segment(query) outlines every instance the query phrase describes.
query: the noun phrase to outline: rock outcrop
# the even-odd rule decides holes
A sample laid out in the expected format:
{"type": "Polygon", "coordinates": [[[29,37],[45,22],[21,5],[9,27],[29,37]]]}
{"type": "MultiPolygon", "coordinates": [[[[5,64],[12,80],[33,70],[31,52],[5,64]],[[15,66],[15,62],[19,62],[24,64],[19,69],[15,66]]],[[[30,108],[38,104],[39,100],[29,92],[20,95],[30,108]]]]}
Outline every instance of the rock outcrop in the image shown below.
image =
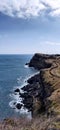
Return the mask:
{"type": "Polygon", "coordinates": [[[52,56],[41,54],[35,54],[31,60],[30,59],[29,67],[33,67],[39,70],[42,69],[51,67],[51,63],[47,63],[46,60],[51,57],[52,59],[53,57],[52,56]]]}

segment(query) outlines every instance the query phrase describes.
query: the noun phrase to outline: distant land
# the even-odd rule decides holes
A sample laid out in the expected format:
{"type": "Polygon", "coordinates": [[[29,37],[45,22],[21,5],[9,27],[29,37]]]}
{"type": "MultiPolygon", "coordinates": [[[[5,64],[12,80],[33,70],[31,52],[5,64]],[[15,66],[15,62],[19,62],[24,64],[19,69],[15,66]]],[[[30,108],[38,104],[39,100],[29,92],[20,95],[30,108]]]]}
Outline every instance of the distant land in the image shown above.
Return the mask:
{"type": "MultiPolygon", "coordinates": [[[[19,90],[14,90],[17,91],[18,91],[20,95],[23,99],[23,102],[24,106],[29,110],[27,111],[31,111],[32,115],[32,120],[28,121],[26,120],[28,119],[5,119],[0,125],[0,129],[5,130],[3,129],[7,130],[8,127],[8,130],[16,130],[14,129],[21,130],[60,130],[60,55],[54,55],[42,54],[36,53],[32,58],[29,63],[25,64],[29,66],[29,67],[33,67],[39,71],[40,72],[29,79],[28,80],[28,85],[25,86],[21,89],[25,92],[24,93],[20,93],[19,90]]],[[[19,109],[19,105],[18,103],[18,107],[19,109]]]]}

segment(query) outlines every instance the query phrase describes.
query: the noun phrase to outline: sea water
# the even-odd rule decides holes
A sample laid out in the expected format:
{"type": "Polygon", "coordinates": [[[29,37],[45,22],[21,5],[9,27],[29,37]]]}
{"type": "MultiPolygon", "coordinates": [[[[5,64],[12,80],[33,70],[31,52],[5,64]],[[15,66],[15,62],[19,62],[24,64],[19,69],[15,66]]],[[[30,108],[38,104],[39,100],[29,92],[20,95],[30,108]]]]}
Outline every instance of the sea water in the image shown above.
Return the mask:
{"type": "Polygon", "coordinates": [[[14,89],[19,88],[24,86],[24,84],[26,84],[25,80],[29,77],[37,72],[38,71],[33,68],[30,68],[24,65],[28,62],[29,62],[32,57],[32,55],[0,55],[0,120],[5,119],[3,118],[14,117],[19,117],[23,115],[25,114],[23,113],[27,113],[27,112],[26,108],[25,110],[23,109],[18,111],[18,110],[13,108],[12,103],[15,101],[19,102],[17,101],[20,100],[19,97],[19,95],[14,95],[14,89]]]}

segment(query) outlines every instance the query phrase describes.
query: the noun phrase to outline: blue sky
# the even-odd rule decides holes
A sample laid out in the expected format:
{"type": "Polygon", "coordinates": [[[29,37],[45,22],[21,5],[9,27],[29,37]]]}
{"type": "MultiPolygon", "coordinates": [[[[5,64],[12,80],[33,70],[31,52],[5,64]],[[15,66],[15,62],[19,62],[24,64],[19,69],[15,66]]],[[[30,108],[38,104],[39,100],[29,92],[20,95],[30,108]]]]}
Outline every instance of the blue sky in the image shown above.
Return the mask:
{"type": "Polygon", "coordinates": [[[10,0],[12,1],[6,0],[0,0],[0,54],[33,54],[37,52],[44,53],[60,53],[60,1],[58,0],[45,0],[47,1],[41,0],[35,0],[35,2],[32,1],[34,0],[30,0],[30,2],[27,0],[23,0],[23,3],[22,0],[10,0]]]}

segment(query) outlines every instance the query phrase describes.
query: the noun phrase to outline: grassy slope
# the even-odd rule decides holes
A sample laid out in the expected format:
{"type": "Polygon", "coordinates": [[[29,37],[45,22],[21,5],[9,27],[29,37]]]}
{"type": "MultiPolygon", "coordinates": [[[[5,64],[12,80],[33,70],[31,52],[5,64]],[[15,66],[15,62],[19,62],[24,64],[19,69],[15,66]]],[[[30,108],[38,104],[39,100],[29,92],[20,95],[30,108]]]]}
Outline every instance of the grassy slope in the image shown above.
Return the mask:
{"type": "Polygon", "coordinates": [[[43,81],[44,85],[45,83],[48,84],[49,84],[53,91],[52,92],[50,96],[46,98],[48,99],[47,100],[50,102],[50,106],[48,108],[49,113],[53,115],[54,119],[52,123],[53,127],[54,125],[56,129],[60,129],[60,57],[55,58],[57,59],[51,59],[53,60],[49,59],[48,62],[53,64],[52,65],[50,68],[49,68],[42,71],[43,81]]]}

